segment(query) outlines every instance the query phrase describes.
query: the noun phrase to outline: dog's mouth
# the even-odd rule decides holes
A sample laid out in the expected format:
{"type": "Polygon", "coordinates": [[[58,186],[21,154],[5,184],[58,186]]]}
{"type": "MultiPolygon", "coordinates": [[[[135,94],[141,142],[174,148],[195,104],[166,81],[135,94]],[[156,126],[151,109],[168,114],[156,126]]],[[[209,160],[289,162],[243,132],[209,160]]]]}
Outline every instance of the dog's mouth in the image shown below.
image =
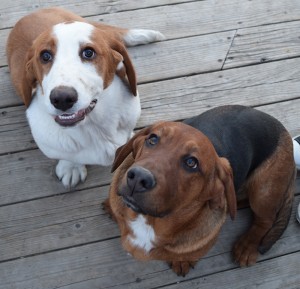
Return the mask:
{"type": "Polygon", "coordinates": [[[127,196],[122,196],[123,201],[125,205],[137,213],[141,213],[144,214],[144,212],[142,210],[136,203],[133,199],[127,196]]]}
{"type": "Polygon", "coordinates": [[[55,120],[59,125],[67,127],[76,125],[76,124],[84,119],[94,108],[96,106],[97,100],[95,99],[96,100],[92,100],[90,104],[87,108],[82,109],[74,113],[69,113],[71,114],[65,113],[64,113],[55,117],[55,120]]]}
{"type": "Polygon", "coordinates": [[[122,199],[125,205],[129,208],[135,212],[139,214],[147,215],[158,218],[162,218],[169,214],[170,213],[169,211],[159,212],[153,211],[145,208],[141,208],[132,197],[126,195],[122,195],[122,199]]]}

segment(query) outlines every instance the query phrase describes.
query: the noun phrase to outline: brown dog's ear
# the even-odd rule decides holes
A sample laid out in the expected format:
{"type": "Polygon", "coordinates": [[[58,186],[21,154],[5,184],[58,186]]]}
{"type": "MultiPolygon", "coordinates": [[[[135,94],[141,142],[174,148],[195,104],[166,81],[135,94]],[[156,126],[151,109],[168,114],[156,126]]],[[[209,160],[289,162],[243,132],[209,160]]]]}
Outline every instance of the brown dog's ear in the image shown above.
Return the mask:
{"type": "Polygon", "coordinates": [[[227,159],[223,158],[219,158],[217,163],[216,174],[217,172],[216,180],[216,184],[213,192],[214,196],[210,201],[210,207],[214,208],[219,207],[224,207],[223,200],[224,193],[226,198],[229,212],[232,220],[235,218],[237,209],[236,195],[234,187],[233,180],[232,170],[230,165],[227,159]]]}
{"type": "Polygon", "coordinates": [[[121,42],[116,40],[112,40],[111,43],[111,48],[119,54],[123,58],[119,60],[121,61],[122,60],[124,65],[125,73],[127,77],[129,84],[131,90],[134,96],[137,96],[137,83],[136,76],[134,68],[127,51],[125,47],[121,42]]]}
{"type": "Polygon", "coordinates": [[[134,147],[136,144],[136,142],[140,142],[139,145],[143,143],[141,141],[143,137],[150,133],[151,127],[147,127],[141,130],[137,133],[125,144],[117,149],[115,156],[115,159],[112,166],[111,172],[114,172],[123,162],[130,153],[133,153],[133,157],[134,159],[136,155],[136,151],[134,151],[134,147]]]}

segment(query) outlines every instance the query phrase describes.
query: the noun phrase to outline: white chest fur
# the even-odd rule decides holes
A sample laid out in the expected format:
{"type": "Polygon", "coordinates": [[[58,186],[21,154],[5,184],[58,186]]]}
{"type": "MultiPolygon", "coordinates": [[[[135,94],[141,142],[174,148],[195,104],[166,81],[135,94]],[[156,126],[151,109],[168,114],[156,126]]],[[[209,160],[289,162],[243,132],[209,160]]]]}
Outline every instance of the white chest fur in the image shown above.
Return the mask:
{"type": "Polygon", "coordinates": [[[150,225],[146,223],[146,220],[144,216],[140,215],[138,215],[138,216],[135,220],[130,222],[129,225],[132,231],[133,235],[128,237],[128,238],[131,244],[142,249],[147,253],[153,248],[154,248],[153,242],[155,241],[155,234],[154,230],[150,225]]]}

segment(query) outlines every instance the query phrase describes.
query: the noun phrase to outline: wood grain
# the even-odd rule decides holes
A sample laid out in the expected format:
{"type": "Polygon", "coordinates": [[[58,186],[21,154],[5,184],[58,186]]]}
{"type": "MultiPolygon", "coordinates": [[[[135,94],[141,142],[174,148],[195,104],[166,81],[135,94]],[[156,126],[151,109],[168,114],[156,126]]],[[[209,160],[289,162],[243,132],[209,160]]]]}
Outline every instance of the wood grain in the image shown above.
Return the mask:
{"type": "Polygon", "coordinates": [[[284,288],[295,289],[299,287],[300,229],[295,217],[295,211],[300,199],[300,178],[297,179],[297,188],[291,219],[286,231],[269,252],[259,258],[259,263],[250,268],[240,269],[232,261],[231,248],[237,238],[249,226],[251,215],[248,208],[239,210],[236,221],[227,220],[215,245],[209,252],[185,278],[176,276],[163,261],[140,262],[127,255],[121,246],[118,227],[102,210],[101,203],[107,196],[111,176],[109,167],[89,166],[87,181],[70,191],[65,189],[55,176],[54,170],[56,162],[45,157],[37,148],[32,138],[26,119],[24,106],[16,95],[11,83],[5,55],[5,45],[7,36],[15,22],[23,16],[40,8],[55,5],[63,7],[90,19],[124,27],[157,29],[166,35],[165,41],[132,48],[129,51],[137,71],[142,108],[142,115],[137,125],[137,130],[158,120],[180,120],[200,113],[210,108],[225,104],[239,104],[251,106],[275,116],[284,124],[292,135],[300,134],[300,60],[299,47],[300,0],[201,0],[142,0],[138,1],[82,0],[18,0],[14,1],[2,0],[0,4],[0,210],[0,289],[88,289],[111,288],[118,289],[165,288],[170,289],[193,288],[235,289],[242,288],[279,289],[284,288]]]}

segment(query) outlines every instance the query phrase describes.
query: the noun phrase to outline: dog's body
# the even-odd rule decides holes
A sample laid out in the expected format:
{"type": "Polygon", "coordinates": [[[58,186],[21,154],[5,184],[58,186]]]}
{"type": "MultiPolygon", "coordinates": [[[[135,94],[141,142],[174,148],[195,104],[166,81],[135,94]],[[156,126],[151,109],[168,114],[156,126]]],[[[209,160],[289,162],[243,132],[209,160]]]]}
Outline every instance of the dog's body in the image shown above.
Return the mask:
{"type": "Polygon", "coordinates": [[[111,165],[116,149],[129,139],[140,115],[140,103],[137,91],[135,71],[124,45],[131,46],[160,40],[164,37],[158,31],[137,29],[129,30],[94,22],[89,22],[79,16],[59,8],[50,8],[38,11],[23,18],[16,24],[9,36],[7,44],[7,54],[12,80],[18,94],[22,99],[27,107],[27,116],[34,139],[45,155],[51,158],[60,160],[56,168],[57,175],[62,181],[65,186],[73,186],[86,177],[86,171],[85,164],[111,165]]]}
{"type": "Polygon", "coordinates": [[[213,245],[226,218],[227,210],[234,219],[237,205],[235,191],[246,193],[254,216],[252,227],[239,239],[234,248],[234,259],[243,266],[255,263],[259,252],[263,253],[271,247],[284,231],[290,217],[295,175],[295,168],[291,138],[285,128],[275,118],[256,110],[240,106],[224,106],[209,111],[197,117],[185,121],[186,123],[161,122],[141,131],[117,151],[113,169],[119,167],[114,176],[110,190],[109,198],[103,205],[118,223],[121,231],[122,243],[125,249],[138,259],[157,259],[167,261],[178,275],[185,275],[189,270],[209,249],[213,245]]]}

